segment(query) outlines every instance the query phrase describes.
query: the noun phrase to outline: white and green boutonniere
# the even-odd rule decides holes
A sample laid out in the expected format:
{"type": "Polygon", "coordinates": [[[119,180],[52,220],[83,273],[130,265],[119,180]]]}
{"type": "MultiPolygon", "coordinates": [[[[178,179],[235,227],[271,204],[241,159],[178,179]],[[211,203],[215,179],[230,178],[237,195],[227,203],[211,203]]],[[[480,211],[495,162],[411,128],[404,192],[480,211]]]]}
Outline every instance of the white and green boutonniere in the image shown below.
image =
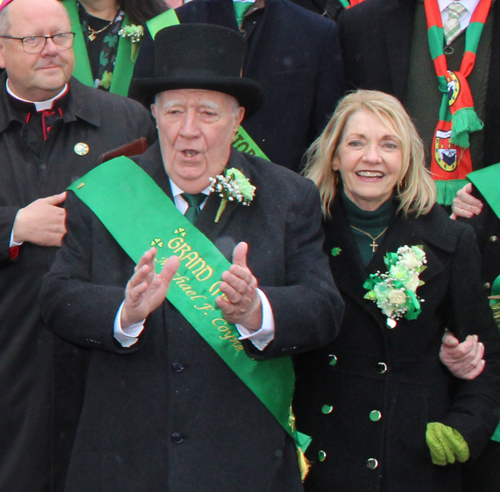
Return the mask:
{"type": "Polygon", "coordinates": [[[132,44],[131,49],[132,50],[131,55],[131,60],[134,60],[138,45],[141,39],[144,34],[144,29],[142,25],[137,25],[134,24],[130,25],[125,25],[119,30],[118,35],[124,38],[129,38],[132,44]]]}
{"type": "Polygon", "coordinates": [[[249,206],[253,199],[255,194],[256,187],[252,185],[242,172],[235,168],[226,169],[224,175],[218,175],[214,178],[209,178],[211,182],[210,190],[213,192],[218,193],[222,200],[214,222],[218,222],[226,206],[228,201],[236,201],[245,206],[249,206]]]}
{"type": "Polygon", "coordinates": [[[369,300],[376,302],[382,313],[388,317],[387,324],[390,328],[395,328],[397,320],[403,316],[409,320],[416,319],[421,312],[420,304],[423,300],[417,297],[416,292],[417,288],[425,283],[418,277],[426,268],[426,256],[422,246],[402,246],[394,253],[389,253],[383,258],[388,270],[385,274],[379,272],[371,275],[362,286],[370,291],[364,297],[369,300]]]}

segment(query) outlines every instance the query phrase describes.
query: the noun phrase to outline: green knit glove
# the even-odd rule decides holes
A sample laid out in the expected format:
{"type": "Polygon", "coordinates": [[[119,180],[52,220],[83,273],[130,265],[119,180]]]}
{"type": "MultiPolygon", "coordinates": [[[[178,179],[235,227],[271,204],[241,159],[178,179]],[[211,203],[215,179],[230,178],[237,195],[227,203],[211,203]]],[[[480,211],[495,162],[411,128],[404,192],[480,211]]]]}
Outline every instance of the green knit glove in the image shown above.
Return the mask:
{"type": "Polygon", "coordinates": [[[433,422],[427,424],[426,438],[427,444],[430,450],[433,464],[443,466],[449,464],[453,464],[457,460],[462,463],[468,460],[470,453],[468,445],[464,438],[458,431],[439,422],[433,422]]]}

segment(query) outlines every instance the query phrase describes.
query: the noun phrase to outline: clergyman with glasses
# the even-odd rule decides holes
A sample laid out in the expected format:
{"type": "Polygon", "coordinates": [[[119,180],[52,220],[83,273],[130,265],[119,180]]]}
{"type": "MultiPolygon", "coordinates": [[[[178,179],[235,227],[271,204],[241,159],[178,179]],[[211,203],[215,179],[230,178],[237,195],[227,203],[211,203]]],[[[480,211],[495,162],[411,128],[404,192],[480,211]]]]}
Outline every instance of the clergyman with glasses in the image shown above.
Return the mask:
{"type": "Polygon", "coordinates": [[[42,277],[49,270],[65,232],[65,187],[97,165],[100,154],[142,136],[151,141],[156,138],[150,114],[138,103],[86,87],[73,79],[74,57],[72,48],[74,35],[64,6],[56,0],[0,0],[0,67],[7,69],[0,78],[0,433],[0,490],[37,492],[62,489],[66,464],[78,415],[84,377],[84,352],[54,337],[42,324],[37,300],[42,277]]]}

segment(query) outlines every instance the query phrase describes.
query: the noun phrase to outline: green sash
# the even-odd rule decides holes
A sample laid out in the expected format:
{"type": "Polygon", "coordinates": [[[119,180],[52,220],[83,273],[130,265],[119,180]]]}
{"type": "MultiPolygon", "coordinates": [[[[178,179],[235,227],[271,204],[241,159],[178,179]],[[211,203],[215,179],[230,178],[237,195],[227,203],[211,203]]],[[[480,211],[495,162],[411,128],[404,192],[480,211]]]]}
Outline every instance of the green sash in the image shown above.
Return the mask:
{"type": "Polygon", "coordinates": [[[170,285],[167,298],[234,372],[271,412],[280,424],[296,442],[297,447],[305,451],[311,439],[296,431],[291,405],[294,388],[295,377],[291,358],[287,356],[264,361],[254,361],[246,355],[236,327],[225,320],[215,301],[220,292],[221,274],[232,266],[207,237],[188,221],[178,210],[170,198],[159,188],[151,177],[131,160],[120,156],[97,167],[69,187],[95,214],[133,261],[137,263],[147,249],[155,246],[158,251],[156,259],[158,273],[170,255],[180,256],[181,264],[170,285]]]}
{"type": "MultiPolygon", "coordinates": [[[[242,126],[240,126],[233,142],[232,145],[240,151],[268,160],[270,159],[265,154],[258,146],[242,126]]],[[[175,9],[170,9],[150,20],[146,23],[152,37],[154,39],[157,33],[164,28],[165,28],[180,24],[180,22],[176,14],[175,9]]]]}
{"type": "Polygon", "coordinates": [[[169,27],[180,24],[179,20],[175,11],[175,9],[170,9],[165,11],[157,16],[147,21],[146,24],[151,35],[153,39],[155,38],[157,33],[164,28],[169,27]]]}
{"type": "MultiPolygon", "coordinates": [[[[76,62],[73,76],[82,83],[90,87],[94,87],[94,83],[87,50],[79,18],[76,0],[64,0],[64,4],[68,12],[71,23],[72,31],[76,33],[73,47],[76,62]]],[[[130,40],[119,36],[117,55],[113,72],[113,76],[109,92],[125,96],[127,96],[131,80],[136,57],[132,62],[132,44],[130,40]]],[[[129,17],[126,13],[122,23],[123,26],[129,24],[129,17]]]]}
{"type": "MultiPolygon", "coordinates": [[[[466,176],[480,192],[492,209],[496,215],[500,220],[500,195],[499,191],[500,175],[500,164],[496,164],[471,173],[466,176]]],[[[500,276],[498,276],[493,283],[491,291],[491,295],[500,295],[500,276]]],[[[492,437],[493,440],[500,442],[500,424],[492,437]]],[[[494,303],[493,299],[491,302],[494,303]]]]}
{"type": "Polygon", "coordinates": [[[467,177],[481,193],[496,215],[500,220],[500,195],[499,191],[500,175],[500,163],[498,164],[492,165],[471,173],[467,175],[467,177]]]}

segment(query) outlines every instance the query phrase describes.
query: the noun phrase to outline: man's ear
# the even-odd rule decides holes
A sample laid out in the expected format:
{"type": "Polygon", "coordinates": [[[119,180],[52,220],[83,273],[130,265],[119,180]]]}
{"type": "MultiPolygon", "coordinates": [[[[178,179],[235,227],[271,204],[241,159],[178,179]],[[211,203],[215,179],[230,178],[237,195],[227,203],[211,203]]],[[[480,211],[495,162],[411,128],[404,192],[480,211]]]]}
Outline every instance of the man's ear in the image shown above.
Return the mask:
{"type": "Polygon", "coordinates": [[[244,107],[240,106],[239,106],[238,110],[235,116],[235,124],[236,122],[235,135],[244,117],[246,111],[244,107]]]}
{"type": "Polygon", "coordinates": [[[4,55],[3,54],[5,42],[5,39],[0,38],[0,68],[6,68],[5,63],[4,55]]]}
{"type": "Polygon", "coordinates": [[[150,105],[150,109],[155,120],[155,124],[157,129],[158,129],[157,112],[157,107],[154,103],[150,105]]]}

